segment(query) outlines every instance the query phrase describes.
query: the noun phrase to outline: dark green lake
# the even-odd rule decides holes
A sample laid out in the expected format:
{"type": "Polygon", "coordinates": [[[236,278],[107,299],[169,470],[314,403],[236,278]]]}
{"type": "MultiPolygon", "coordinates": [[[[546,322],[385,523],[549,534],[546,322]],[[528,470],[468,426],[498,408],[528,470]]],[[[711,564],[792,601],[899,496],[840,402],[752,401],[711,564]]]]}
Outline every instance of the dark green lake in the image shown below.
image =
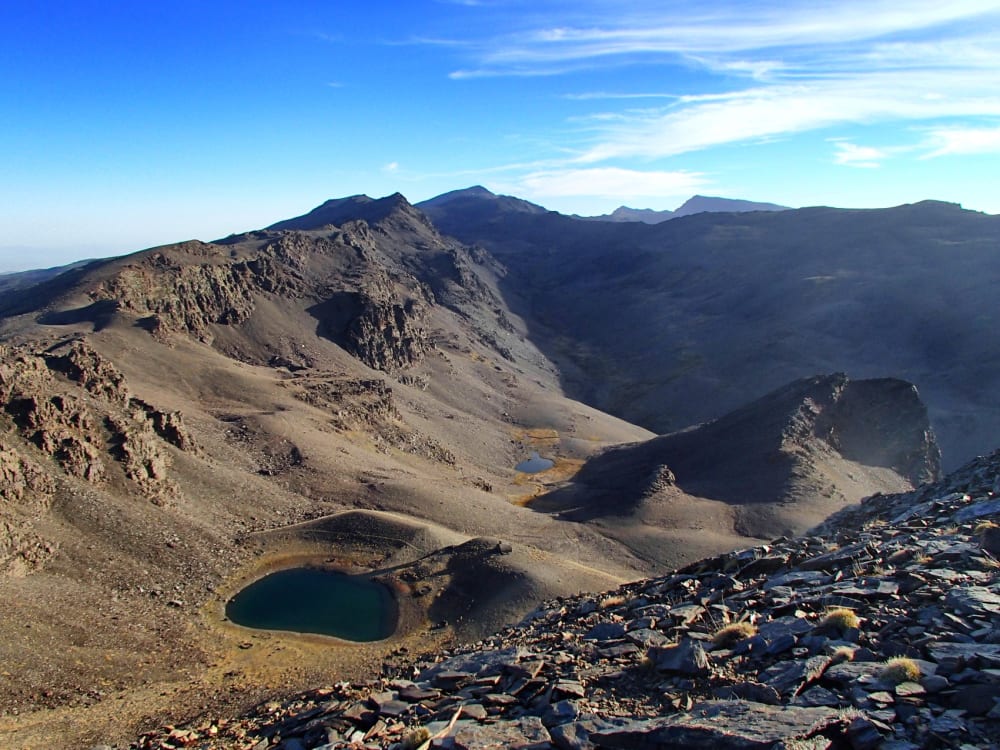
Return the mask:
{"type": "Polygon", "coordinates": [[[398,611],[396,601],[387,587],[367,579],[318,568],[305,567],[278,571],[256,581],[239,592],[226,604],[226,615],[232,622],[249,628],[319,634],[359,642],[377,641],[389,636],[396,630],[398,611]]]}

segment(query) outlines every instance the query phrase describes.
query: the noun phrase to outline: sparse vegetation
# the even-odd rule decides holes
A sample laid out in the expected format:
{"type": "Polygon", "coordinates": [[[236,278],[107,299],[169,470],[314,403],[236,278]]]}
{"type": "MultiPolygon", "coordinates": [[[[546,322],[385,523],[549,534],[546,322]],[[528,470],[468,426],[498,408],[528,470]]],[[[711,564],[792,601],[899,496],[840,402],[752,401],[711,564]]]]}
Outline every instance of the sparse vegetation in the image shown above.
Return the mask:
{"type": "Polygon", "coordinates": [[[747,621],[742,621],[727,625],[716,631],[713,635],[712,642],[721,647],[730,647],[743,640],[756,634],[757,628],[751,623],[747,621]]]}
{"type": "Polygon", "coordinates": [[[648,648],[639,662],[639,668],[643,670],[643,671],[652,672],[656,670],[656,661],[650,654],[648,648]]]}
{"type": "Polygon", "coordinates": [[[860,620],[855,611],[849,608],[841,607],[828,610],[823,618],[820,622],[820,626],[824,628],[834,629],[838,629],[842,631],[860,627],[860,620]]]}
{"type": "Polygon", "coordinates": [[[425,727],[421,726],[409,733],[400,744],[400,750],[417,750],[426,743],[429,743],[431,739],[431,732],[425,727]]]}
{"type": "Polygon", "coordinates": [[[978,522],[974,528],[974,535],[980,536],[992,529],[1000,528],[1000,525],[990,520],[984,520],[979,522],[978,522]]]}
{"type": "Polygon", "coordinates": [[[619,606],[626,602],[626,597],[622,595],[613,595],[601,599],[598,605],[600,609],[607,609],[619,606]]]}
{"type": "Polygon", "coordinates": [[[895,684],[917,681],[921,675],[920,667],[915,660],[905,657],[895,657],[886,662],[879,674],[880,679],[895,684]]]}
{"type": "Polygon", "coordinates": [[[832,664],[838,664],[852,661],[854,656],[854,648],[847,646],[839,646],[834,649],[831,655],[832,664]]]}

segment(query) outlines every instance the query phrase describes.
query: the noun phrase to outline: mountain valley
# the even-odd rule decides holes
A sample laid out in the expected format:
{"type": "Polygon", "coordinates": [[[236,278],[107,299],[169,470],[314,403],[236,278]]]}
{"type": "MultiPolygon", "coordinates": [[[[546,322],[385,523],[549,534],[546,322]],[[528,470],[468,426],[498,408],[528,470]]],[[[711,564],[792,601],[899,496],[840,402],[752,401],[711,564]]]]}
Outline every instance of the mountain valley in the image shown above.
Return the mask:
{"type": "Polygon", "coordinates": [[[1000,280],[1000,219],[933,202],[876,211],[816,209],[700,213],[653,223],[584,221],[475,187],[412,206],[402,195],[332,199],[306,215],[208,243],[193,240],[72,268],[0,291],[0,598],[0,744],[12,747],[126,745],[144,732],[210,713],[231,715],[277,695],[380,676],[386,661],[491,637],[547,600],[603,591],[784,536],[802,535],[865,496],[906,492],[993,448],[1000,421],[995,282],[1000,280]],[[225,603],[250,581],[292,565],[314,565],[373,577],[392,590],[400,604],[399,625],[390,640],[362,644],[238,627],[224,618],[225,603]],[[554,464],[536,475],[515,470],[534,451],[554,464]]]}

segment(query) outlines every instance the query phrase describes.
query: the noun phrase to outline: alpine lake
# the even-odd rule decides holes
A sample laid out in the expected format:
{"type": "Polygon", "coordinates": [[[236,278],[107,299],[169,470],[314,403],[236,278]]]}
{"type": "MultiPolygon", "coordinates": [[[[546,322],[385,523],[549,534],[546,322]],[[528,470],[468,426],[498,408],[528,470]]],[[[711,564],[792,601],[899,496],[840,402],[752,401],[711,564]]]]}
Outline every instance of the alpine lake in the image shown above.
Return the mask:
{"type": "Polygon", "coordinates": [[[388,587],[365,578],[317,567],[297,567],[274,572],[249,584],[229,600],[225,608],[226,617],[234,623],[248,628],[324,635],[355,642],[369,642],[385,639],[396,631],[399,607],[388,587]]]}

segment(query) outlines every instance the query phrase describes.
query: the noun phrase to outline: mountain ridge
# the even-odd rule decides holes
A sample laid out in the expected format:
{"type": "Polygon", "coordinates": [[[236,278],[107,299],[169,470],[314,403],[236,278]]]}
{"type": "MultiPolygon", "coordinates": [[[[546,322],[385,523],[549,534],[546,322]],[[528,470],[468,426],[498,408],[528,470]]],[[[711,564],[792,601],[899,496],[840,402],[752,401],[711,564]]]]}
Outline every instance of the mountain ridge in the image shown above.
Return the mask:
{"type": "Polygon", "coordinates": [[[947,466],[953,467],[962,457],[987,450],[1000,422],[1000,412],[984,395],[1000,376],[982,311],[988,308],[990,279],[1000,278],[1000,268],[991,249],[1000,238],[1000,217],[965,210],[956,204],[928,201],[885,209],[838,209],[818,207],[769,212],[693,214],[657,224],[585,222],[554,214],[513,216],[484,201],[476,212],[432,211],[432,219],[442,231],[470,244],[482,244],[508,268],[504,290],[535,325],[531,335],[560,366],[565,389],[576,397],[662,434],[711,417],[699,404],[730,407],[809,373],[842,370],[856,377],[898,376],[918,385],[928,402],[947,466]],[[963,361],[977,361],[976,372],[960,366],[963,361]]]}
{"type": "MultiPolygon", "coordinates": [[[[569,397],[562,384],[585,375],[607,394],[643,395],[597,356],[596,339],[578,339],[570,358],[544,334],[573,314],[568,337],[613,318],[623,345],[629,325],[643,334],[639,356],[655,353],[659,318],[632,318],[601,293],[660,284],[645,263],[670,251],[660,232],[692,245],[685,284],[720,274],[727,256],[711,244],[716,232],[730,240],[786,222],[781,214],[701,214],[672,221],[673,229],[581,222],[474,192],[443,203],[456,209],[462,200],[489,204],[465,228],[506,234],[498,248],[454,238],[401,197],[336,199],[297,219],[299,229],[258,229],[210,243],[182,242],[88,265],[0,301],[0,517],[5,533],[0,569],[0,657],[17,678],[0,680],[4,745],[37,746],[56,741],[115,742],[212,706],[219,716],[252,702],[338,678],[363,681],[399,649],[420,650],[488,636],[548,599],[611,586],[762,541],[770,528],[735,519],[731,503],[708,497],[699,505],[681,503],[655,433],[569,397]],[[364,646],[312,642],[290,634],[250,632],[224,620],[224,602],[244,585],[269,571],[296,564],[332,566],[377,576],[395,591],[405,617],[393,639],[364,646]],[[631,444],[653,453],[649,476],[622,481],[623,504],[652,489],[655,513],[574,520],[544,510],[545,501],[586,480],[619,481],[599,457],[631,444]],[[532,451],[554,464],[538,475],[514,469],[532,451]],[[567,269],[587,279],[581,306],[564,295],[581,293],[578,275],[560,291],[567,269]],[[99,684],[115,701],[92,695],[99,684]]],[[[860,425],[842,447],[878,443],[895,423],[839,416],[830,425],[860,425]]],[[[955,238],[938,224],[955,210],[935,205],[912,208],[911,220],[943,239],[955,238]]],[[[908,384],[874,387],[899,415],[919,414],[908,384]]],[[[833,478],[838,508],[861,483],[833,478]]],[[[764,408],[770,429],[785,418],[764,408]]],[[[803,461],[825,461],[823,453],[803,451],[803,461]]],[[[926,449],[924,433],[911,440],[913,450],[926,449]]],[[[690,482],[677,458],[677,484],[690,482]]],[[[823,375],[831,390],[850,385],[823,375]]],[[[676,372],[655,375],[677,383],[676,372]]]]}
{"type": "Polygon", "coordinates": [[[696,195],[688,199],[675,210],[637,209],[622,205],[609,214],[597,216],[574,216],[572,217],[591,221],[638,222],[649,224],[656,224],[672,219],[703,212],[728,212],[773,211],[789,210],[789,207],[772,203],[696,195]]]}

